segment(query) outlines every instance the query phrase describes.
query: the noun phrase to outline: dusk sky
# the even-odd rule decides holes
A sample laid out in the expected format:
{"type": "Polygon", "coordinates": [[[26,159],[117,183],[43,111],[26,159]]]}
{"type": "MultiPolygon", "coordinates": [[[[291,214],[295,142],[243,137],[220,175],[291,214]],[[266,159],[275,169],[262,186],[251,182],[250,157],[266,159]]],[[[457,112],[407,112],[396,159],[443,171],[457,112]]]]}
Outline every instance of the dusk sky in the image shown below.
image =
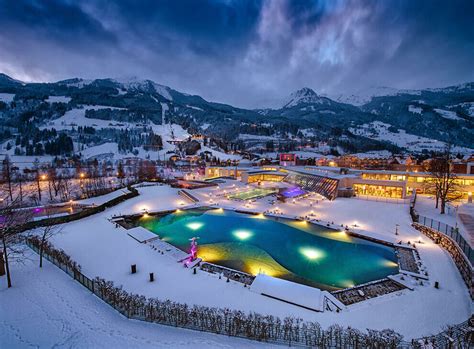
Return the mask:
{"type": "Polygon", "coordinates": [[[382,1],[298,1],[192,0],[170,1],[98,0],[80,1],[0,0],[0,71],[20,80],[31,81],[53,81],[74,77],[91,78],[116,77],[121,78],[133,76],[150,79],[184,92],[200,95],[207,99],[245,107],[261,106],[305,86],[312,88],[318,93],[335,94],[354,92],[373,86],[388,86],[398,88],[440,87],[474,80],[474,0],[382,1]]]}

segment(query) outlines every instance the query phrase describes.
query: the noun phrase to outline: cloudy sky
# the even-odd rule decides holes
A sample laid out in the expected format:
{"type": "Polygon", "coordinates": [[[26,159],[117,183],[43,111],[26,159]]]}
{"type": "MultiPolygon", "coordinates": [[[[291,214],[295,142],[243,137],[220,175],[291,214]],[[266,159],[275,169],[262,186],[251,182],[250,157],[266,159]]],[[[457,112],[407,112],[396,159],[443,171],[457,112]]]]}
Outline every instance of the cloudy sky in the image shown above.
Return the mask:
{"type": "Polygon", "coordinates": [[[113,1],[101,0],[0,0],[0,71],[16,78],[28,81],[54,81],[67,78],[130,77],[148,78],[181,91],[200,95],[207,99],[245,107],[252,107],[273,102],[304,86],[312,87],[316,92],[334,95],[361,91],[374,86],[388,86],[398,88],[438,87],[474,80],[474,0],[446,0],[372,0],[247,1],[243,0],[117,0],[113,1]]]}

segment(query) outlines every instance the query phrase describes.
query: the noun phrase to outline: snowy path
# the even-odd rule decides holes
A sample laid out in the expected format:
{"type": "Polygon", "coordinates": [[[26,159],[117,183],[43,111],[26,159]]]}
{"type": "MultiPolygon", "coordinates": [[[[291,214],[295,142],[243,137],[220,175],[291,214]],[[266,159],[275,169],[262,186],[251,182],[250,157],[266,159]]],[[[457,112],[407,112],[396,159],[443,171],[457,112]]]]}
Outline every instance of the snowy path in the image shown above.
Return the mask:
{"type": "Polygon", "coordinates": [[[55,266],[46,261],[43,271],[38,268],[38,256],[30,251],[32,260],[23,265],[13,265],[13,276],[14,288],[6,289],[5,277],[0,277],[0,348],[189,348],[193,347],[198,348],[264,348],[276,346],[235,338],[181,329],[127,319],[101,301],[55,266]]]}

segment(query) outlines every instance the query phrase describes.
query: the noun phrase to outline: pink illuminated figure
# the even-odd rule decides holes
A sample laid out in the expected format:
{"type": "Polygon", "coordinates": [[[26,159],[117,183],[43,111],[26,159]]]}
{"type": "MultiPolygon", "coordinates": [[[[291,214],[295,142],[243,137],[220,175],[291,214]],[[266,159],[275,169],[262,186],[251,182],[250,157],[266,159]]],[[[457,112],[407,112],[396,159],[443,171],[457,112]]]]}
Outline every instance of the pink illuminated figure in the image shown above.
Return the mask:
{"type": "Polygon", "coordinates": [[[190,257],[190,261],[194,261],[197,257],[197,239],[199,239],[199,237],[194,237],[190,239],[191,243],[191,247],[190,252],[191,256],[190,257]]]}

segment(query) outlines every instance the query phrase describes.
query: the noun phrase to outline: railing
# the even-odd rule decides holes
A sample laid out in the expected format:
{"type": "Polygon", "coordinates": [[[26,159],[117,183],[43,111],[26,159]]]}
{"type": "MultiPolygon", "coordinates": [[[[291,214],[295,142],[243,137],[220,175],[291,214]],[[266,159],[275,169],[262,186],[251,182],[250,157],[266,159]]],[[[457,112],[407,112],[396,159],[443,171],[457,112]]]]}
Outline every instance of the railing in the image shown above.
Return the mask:
{"type": "Polygon", "coordinates": [[[184,197],[186,199],[192,202],[192,203],[196,203],[200,201],[200,200],[185,190],[179,190],[178,193],[179,195],[184,197]]]}
{"type": "Polygon", "coordinates": [[[413,227],[421,232],[443,248],[450,254],[453,260],[467,286],[471,296],[474,300],[474,271],[473,267],[474,263],[474,253],[470,246],[459,232],[458,228],[455,228],[447,224],[418,214],[415,208],[416,202],[416,194],[411,198],[410,205],[410,213],[413,223],[412,222],[413,227]]]}
{"type": "Polygon", "coordinates": [[[428,217],[420,215],[417,215],[418,219],[417,223],[429,228],[433,229],[449,237],[456,242],[456,243],[469,261],[474,267],[474,252],[470,245],[460,233],[458,228],[428,217]]]}

